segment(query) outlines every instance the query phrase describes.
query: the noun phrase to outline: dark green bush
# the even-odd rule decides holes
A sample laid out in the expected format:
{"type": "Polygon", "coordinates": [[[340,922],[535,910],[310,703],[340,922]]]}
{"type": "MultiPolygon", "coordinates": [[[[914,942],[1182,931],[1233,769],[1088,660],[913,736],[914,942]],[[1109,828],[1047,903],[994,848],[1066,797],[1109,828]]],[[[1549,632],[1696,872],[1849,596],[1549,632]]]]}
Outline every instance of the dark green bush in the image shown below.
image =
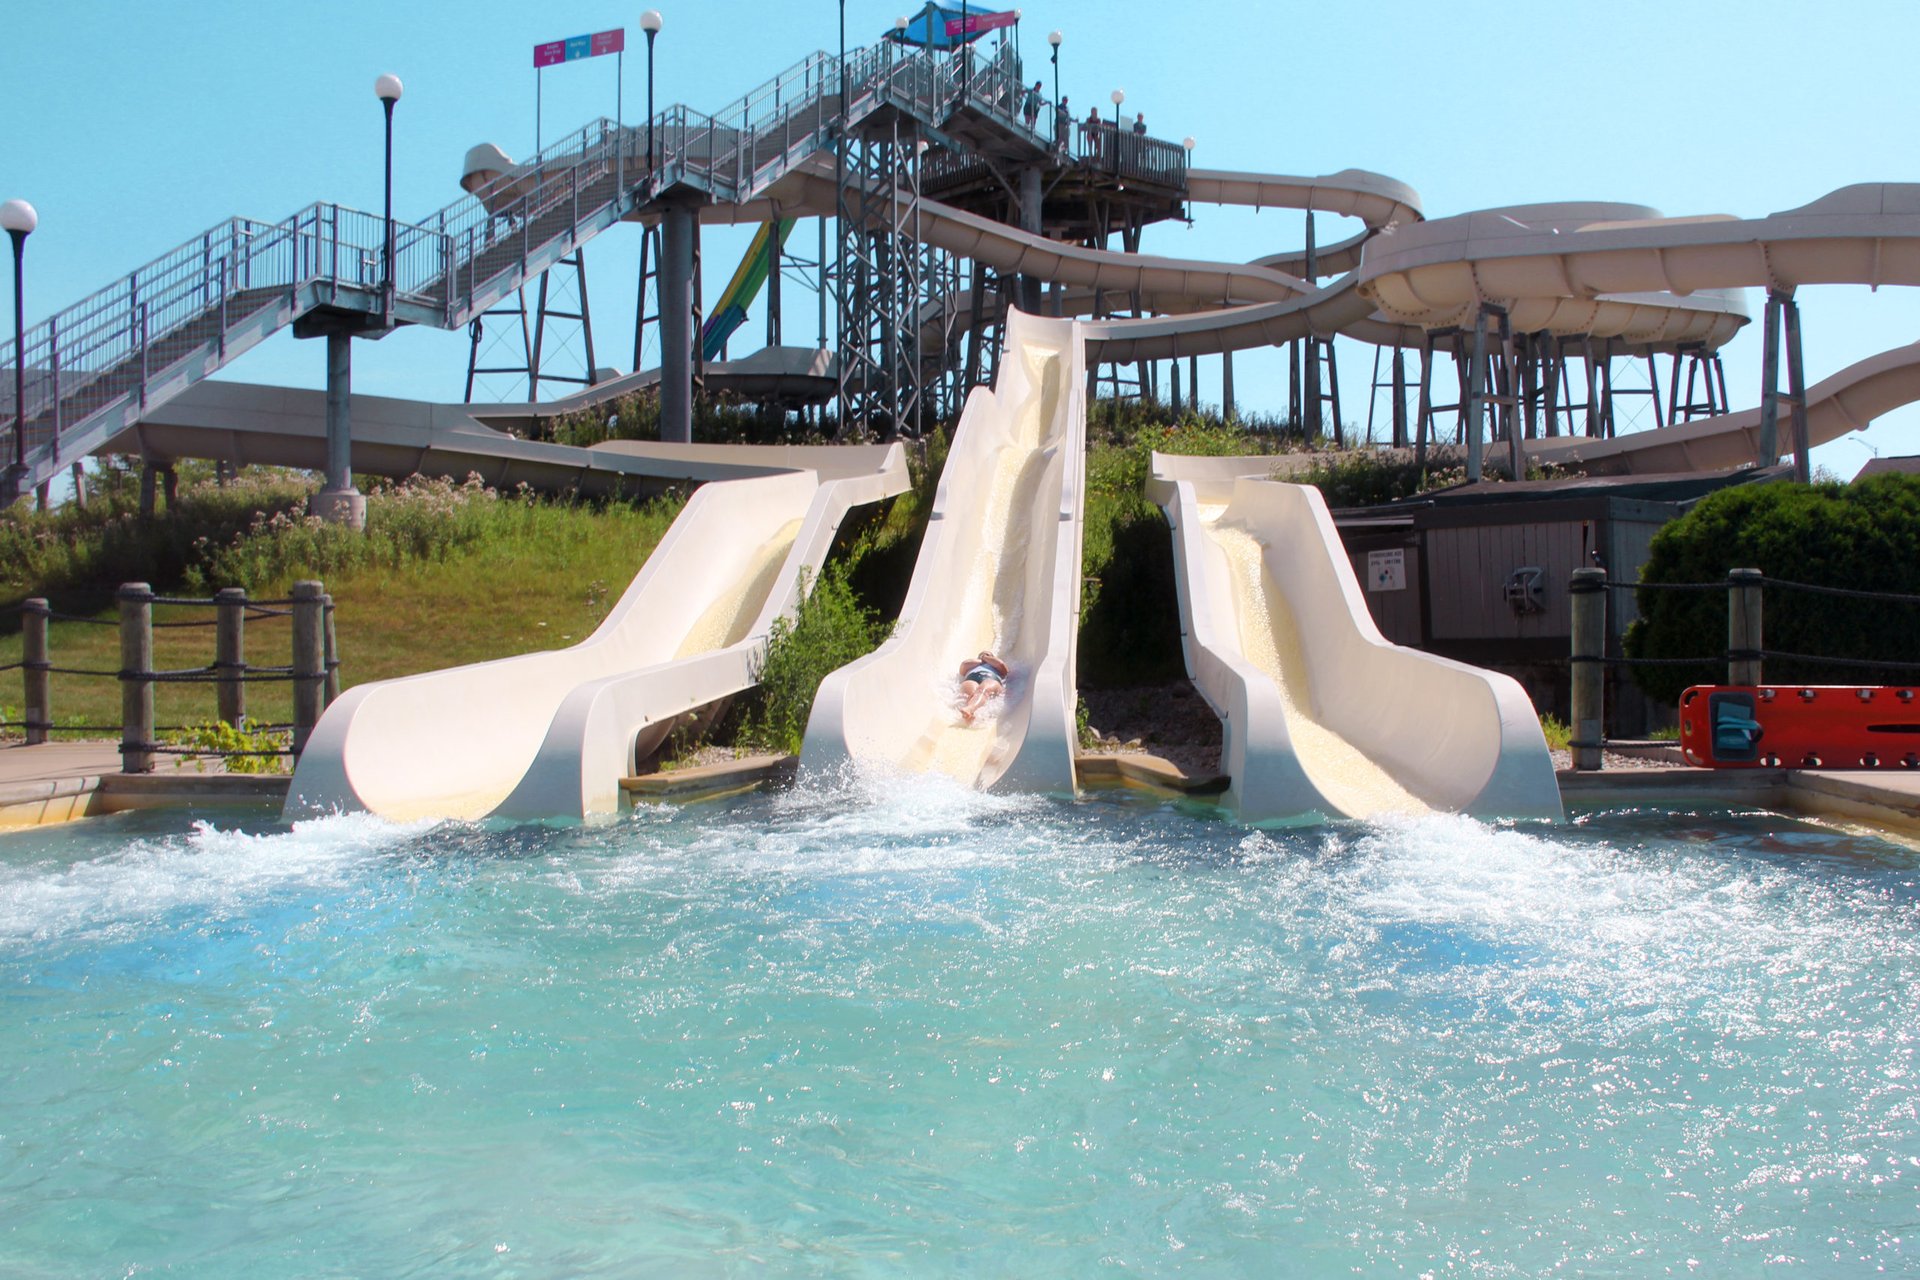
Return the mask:
{"type": "MultiPolygon", "coordinates": [[[[1920,595],[1920,478],[1887,474],[1852,483],[1747,485],[1714,493],[1654,537],[1642,582],[1722,582],[1732,568],[1758,568],[1769,577],[1815,585],[1920,595]]],[[[1902,662],[1920,661],[1920,606],[1846,598],[1768,586],[1764,593],[1763,643],[1768,650],[1808,655],[1902,662]]],[[[1634,680],[1649,696],[1672,703],[1689,684],[1724,681],[1727,616],[1725,592],[1638,591],[1639,618],[1626,633],[1625,650],[1633,658],[1712,657],[1700,666],[1631,668],[1634,680]]],[[[1843,684],[1912,682],[1915,673],[1767,659],[1764,671],[1769,682],[1843,684]]]]}
{"type": "Polygon", "coordinates": [[[1162,422],[1140,427],[1124,442],[1090,444],[1087,456],[1079,676],[1091,688],[1157,683],[1179,678],[1184,672],[1169,525],[1144,491],[1153,452],[1194,456],[1235,456],[1271,452],[1271,437],[1260,437],[1232,425],[1191,416],[1172,426],[1162,422]]]}
{"type": "Polygon", "coordinates": [[[741,719],[741,738],[770,749],[798,753],[818,686],[830,672],[872,651],[885,638],[889,627],[857,600],[840,565],[830,562],[796,611],[795,619],[774,622],[758,675],[758,687],[747,697],[741,719]]]}

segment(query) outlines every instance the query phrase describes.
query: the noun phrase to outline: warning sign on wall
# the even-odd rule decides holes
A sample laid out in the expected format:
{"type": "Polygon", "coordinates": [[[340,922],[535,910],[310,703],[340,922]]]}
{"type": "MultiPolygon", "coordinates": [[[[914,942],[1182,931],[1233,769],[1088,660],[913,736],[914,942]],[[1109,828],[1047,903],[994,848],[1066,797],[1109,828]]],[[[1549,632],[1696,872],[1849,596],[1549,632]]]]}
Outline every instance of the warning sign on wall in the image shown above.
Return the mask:
{"type": "Polygon", "coordinates": [[[1372,592],[1400,591],[1406,588],[1404,549],[1370,551],[1367,556],[1367,591],[1372,592]]]}

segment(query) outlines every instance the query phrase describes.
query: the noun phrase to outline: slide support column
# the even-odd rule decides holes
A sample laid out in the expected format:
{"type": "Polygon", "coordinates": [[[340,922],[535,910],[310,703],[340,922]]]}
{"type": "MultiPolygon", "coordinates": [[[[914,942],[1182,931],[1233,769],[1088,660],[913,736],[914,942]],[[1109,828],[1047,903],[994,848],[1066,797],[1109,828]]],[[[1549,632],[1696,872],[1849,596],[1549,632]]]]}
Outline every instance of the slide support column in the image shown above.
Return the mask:
{"type": "Polygon", "coordinates": [[[681,200],[667,204],[663,220],[662,257],[659,276],[661,356],[660,407],[660,439],[664,442],[691,443],[693,362],[692,286],[694,271],[695,240],[698,234],[697,211],[691,203],[681,200]]]}
{"type": "MultiPolygon", "coordinates": [[[[1043,233],[1042,209],[1043,205],[1042,172],[1037,166],[1026,166],[1019,171],[1020,229],[1038,237],[1043,233]]],[[[1029,274],[1021,276],[1021,309],[1033,315],[1041,314],[1043,280],[1037,276],[1029,274]]]]}
{"type": "Polygon", "coordinates": [[[326,486],[311,500],[313,514],[330,523],[344,524],[355,530],[365,528],[365,498],[353,486],[351,467],[351,333],[336,329],[325,336],[327,371],[325,402],[326,455],[326,486]]]}
{"type": "Polygon", "coordinates": [[[1803,484],[1811,483],[1810,456],[1811,449],[1803,374],[1799,316],[1797,302],[1789,291],[1784,297],[1783,305],[1791,426],[1794,455],[1794,481],[1803,484]]]}
{"type": "Polygon", "coordinates": [[[1778,380],[1780,313],[1779,302],[1781,295],[1778,290],[1770,290],[1764,312],[1762,388],[1756,462],[1760,467],[1772,467],[1778,462],[1778,380]]]}

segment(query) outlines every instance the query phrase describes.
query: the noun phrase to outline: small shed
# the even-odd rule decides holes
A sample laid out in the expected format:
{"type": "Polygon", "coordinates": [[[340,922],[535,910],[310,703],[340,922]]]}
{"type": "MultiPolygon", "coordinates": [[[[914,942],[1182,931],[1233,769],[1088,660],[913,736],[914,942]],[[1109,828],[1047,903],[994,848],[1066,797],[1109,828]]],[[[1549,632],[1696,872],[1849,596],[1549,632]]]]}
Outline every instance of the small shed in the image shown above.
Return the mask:
{"type": "MultiPolygon", "coordinates": [[[[1790,467],[1715,473],[1468,484],[1377,507],[1336,511],[1335,520],[1379,629],[1389,640],[1516,676],[1542,710],[1566,716],[1571,619],[1568,585],[1574,568],[1599,565],[1617,582],[1637,582],[1655,532],[1707,494],[1732,485],[1787,478],[1790,467]]],[[[1640,732],[1663,720],[1628,681],[1612,680],[1615,732],[1640,732]]],[[[1621,637],[1638,614],[1632,592],[1611,592],[1608,597],[1608,651],[1619,654],[1621,637]]]]}

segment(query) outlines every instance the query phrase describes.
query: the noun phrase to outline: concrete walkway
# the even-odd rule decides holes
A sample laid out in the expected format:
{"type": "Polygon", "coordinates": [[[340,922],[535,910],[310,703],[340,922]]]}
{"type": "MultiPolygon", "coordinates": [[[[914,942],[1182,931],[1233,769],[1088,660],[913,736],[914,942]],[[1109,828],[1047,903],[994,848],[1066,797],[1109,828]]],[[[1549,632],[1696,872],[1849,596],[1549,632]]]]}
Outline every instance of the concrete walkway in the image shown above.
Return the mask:
{"type": "Polygon", "coordinates": [[[66,741],[28,746],[17,742],[0,744],[0,831],[67,821],[137,808],[241,804],[278,804],[284,797],[289,779],[283,775],[227,775],[218,759],[187,760],[176,756],[158,756],[153,774],[123,775],[117,741],[66,741]]]}
{"type": "MultiPolygon", "coordinates": [[[[160,757],[152,775],[122,775],[117,742],[0,743],[0,831],[137,808],[245,804],[278,806],[286,794],[286,775],[227,775],[215,759],[192,764],[179,757],[160,757]]],[[[1884,830],[1909,840],[1920,837],[1920,771],[1709,770],[1678,766],[1558,774],[1563,796],[1570,810],[1631,806],[1727,805],[1771,809],[1784,813],[1840,819],[1884,830]]],[[[754,757],[622,782],[624,788],[640,799],[705,799],[745,790],[791,773],[792,757],[754,757]]],[[[1219,788],[1224,779],[1191,779],[1171,764],[1142,753],[1079,757],[1083,785],[1129,784],[1204,795],[1219,788]]]]}

